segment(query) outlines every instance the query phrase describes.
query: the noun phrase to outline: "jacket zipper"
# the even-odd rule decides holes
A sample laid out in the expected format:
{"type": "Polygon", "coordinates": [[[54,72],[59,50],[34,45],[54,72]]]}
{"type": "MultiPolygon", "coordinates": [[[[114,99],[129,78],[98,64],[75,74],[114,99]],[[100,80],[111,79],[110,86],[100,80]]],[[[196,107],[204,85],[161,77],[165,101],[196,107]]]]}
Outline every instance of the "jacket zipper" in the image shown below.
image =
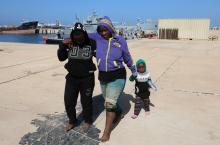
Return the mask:
{"type": "Polygon", "coordinates": [[[120,65],[115,61],[113,61],[115,67],[121,68],[120,67],[120,65]]]}
{"type": "Polygon", "coordinates": [[[107,66],[108,62],[108,58],[111,46],[110,43],[111,45],[111,40],[114,38],[110,38],[108,44],[108,48],[106,56],[106,73],[108,70],[107,66]]]}
{"type": "Polygon", "coordinates": [[[99,57],[97,64],[99,67],[101,59],[99,57]]]}

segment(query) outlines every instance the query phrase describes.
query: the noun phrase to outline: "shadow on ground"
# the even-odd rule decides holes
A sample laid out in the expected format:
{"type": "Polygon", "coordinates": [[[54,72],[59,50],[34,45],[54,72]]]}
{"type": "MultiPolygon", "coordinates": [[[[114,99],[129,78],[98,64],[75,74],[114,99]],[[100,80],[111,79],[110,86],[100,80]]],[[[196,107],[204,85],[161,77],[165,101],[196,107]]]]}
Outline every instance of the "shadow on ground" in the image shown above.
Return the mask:
{"type": "MultiPolygon", "coordinates": [[[[19,143],[19,144],[24,145],[98,145],[99,143],[99,139],[98,141],[100,130],[93,126],[85,133],[82,130],[80,126],[83,120],[82,118],[82,114],[78,115],[79,124],[75,129],[70,131],[67,133],[64,132],[64,129],[68,121],[68,118],[66,117],[66,113],[62,113],[64,114],[43,115],[39,115],[44,118],[44,120],[36,119],[32,120],[31,124],[36,125],[34,126],[38,127],[37,131],[32,133],[28,133],[22,137],[19,143]]],[[[100,95],[93,97],[94,119],[94,122],[98,117],[103,111],[104,109],[103,103],[104,105],[104,101],[103,96],[100,95]]],[[[77,112],[81,112],[81,108],[79,105],[77,108],[77,112]]]]}
{"type": "MultiPolygon", "coordinates": [[[[24,145],[98,145],[99,143],[99,136],[100,130],[94,126],[91,127],[86,133],[81,129],[81,125],[83,121],[83,114],[79,113],[77,118],[78,120],[78,125],[75,129],[70,131],[67,133],[64,132],[65,127],[68,122],[68,119],[65,112],[61,114],[40,114],[40,116],[45,119],[44,120],[36,119],[32,120],[31,124],[35,125],[37,127],[37,131],[32,133],[28,133],[22,137],[19,143],[19,144],[24,145]]],[[[93,97],[93,120],[95,121],[104,110],[104,100],[101,94],[97,96],[93,97]]],[[[130,103],[135,101],[132,95],[126,94],[124,93],[120,99],[119,101],[123,111],[123,115],[127,114],[131,108],[131,107],[130,103]]],[[[81,111],[81,106],[79,102],[76,108],[77,112],[82,112],[81,111]]],[[[117,125],[117,123],[114,127],[114,129],[117,125]]]]}
{"type": "Polygon", "coordinates": [[[119,104],[122,110],[122,119],[118,122],[117,123],[113,125],[113,127],[112,131],[117,127],[121,120],[123,120],[124,116],[126,116],[129,112],[131,108],[131,103],[134,103],[135,100],[132,95],[128,94],[127,94],[123,92],[122,96],[119,98],[119,104]]]}
{"type": "Polygon", "coordinates": [[[130,111],[131,107],[131,103],[134,103],[135,102],[135,98],[130,94],[128,94],[124,92],[120,98],[119,101],[120,106],[122,109],[124,117],[126,115],[128,115],[126,114],[130,111]]]}

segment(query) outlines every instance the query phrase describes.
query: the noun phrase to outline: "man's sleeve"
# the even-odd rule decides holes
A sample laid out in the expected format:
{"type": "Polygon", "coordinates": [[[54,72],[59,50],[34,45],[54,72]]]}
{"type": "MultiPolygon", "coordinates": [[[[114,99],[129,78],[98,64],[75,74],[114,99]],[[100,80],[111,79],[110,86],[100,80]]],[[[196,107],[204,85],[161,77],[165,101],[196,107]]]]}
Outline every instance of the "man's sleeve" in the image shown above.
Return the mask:
{"type": "Polygon", "coordinates": [[[64,61],[68,58],[68,54],[67,50],[68,46],[63,44],[64,43],[60,43],[59,45],[59,49],[57,50],[57,54],[59,61],[64,61]]]}
{"type": "Polygon", "coordinates": [[[96,56],[96,41],[92,39],[90,39],[91,42],[92,54],[95,58],[96,56]]]}

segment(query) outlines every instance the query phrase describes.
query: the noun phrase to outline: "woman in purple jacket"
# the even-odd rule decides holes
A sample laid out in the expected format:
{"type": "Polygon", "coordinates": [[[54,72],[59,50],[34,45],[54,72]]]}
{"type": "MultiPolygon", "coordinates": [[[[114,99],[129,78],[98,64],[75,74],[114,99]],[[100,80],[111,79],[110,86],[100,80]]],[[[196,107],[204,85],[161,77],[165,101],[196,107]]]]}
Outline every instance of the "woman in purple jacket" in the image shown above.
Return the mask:
{"type": "Polygon", "coordinates": [[[98,76],[100,83],[103,96],[105,98],[106,120],[105,129],[103,135],[100,140],[103,142],[105,142],[109,140],[112,128],[113,123],[116,123],[121,117],[122,112],[120,107],[118,103],[119,98],[124,90],[126,79],[126,71],[123,62],[128,66],[131,71],[134,78],[137,74],[135,66],[130,55],[126,41],[123,37],[117,35],[113,25],[110,19],[106,16],[102,18],[98,21],[97,33],[93,33],[89,34],[89,37],[94,40],[96,40],[96,56],[99,72],[99,76],[98,76]]]}

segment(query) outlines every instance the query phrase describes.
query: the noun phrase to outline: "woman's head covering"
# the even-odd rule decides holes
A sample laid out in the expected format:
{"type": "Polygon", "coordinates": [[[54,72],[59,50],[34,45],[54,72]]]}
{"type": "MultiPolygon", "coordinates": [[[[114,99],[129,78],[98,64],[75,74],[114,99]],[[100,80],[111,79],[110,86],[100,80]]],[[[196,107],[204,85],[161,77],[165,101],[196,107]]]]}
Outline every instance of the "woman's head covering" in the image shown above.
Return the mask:
{"type": "Polygon", "coordinates": [[[112,23],[112,22],[108,16],[103,16],[105,17],[100,18],[97,25],[98,25],[98,29],[101,25],[102,26],[106,28],[110,31],[113,36],[116,35],[116,31],[112,23]]]}

